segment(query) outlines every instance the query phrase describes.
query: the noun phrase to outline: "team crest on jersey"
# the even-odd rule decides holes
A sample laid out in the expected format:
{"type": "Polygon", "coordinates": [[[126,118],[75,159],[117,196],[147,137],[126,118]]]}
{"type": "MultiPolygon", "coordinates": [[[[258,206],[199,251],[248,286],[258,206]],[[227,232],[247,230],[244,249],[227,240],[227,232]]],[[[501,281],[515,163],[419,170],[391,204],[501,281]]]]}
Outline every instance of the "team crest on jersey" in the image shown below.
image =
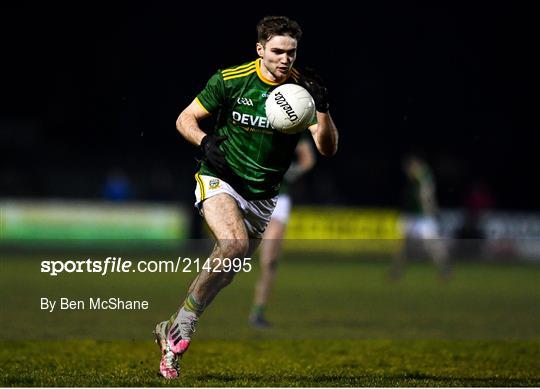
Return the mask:
{"type": "Polygon", "coordinates": [[[254,105],[252,99],[243,97],[239,97],[238,99],[237,97],[237,103],[240,105],[252,106],[254,105]]]}
{"type": "Polygon", "coordinates": [[[219,188],[220,184],[220,180],[216,178],[213,178],[209,180],[209,189],[215,189],[219,188]]]}

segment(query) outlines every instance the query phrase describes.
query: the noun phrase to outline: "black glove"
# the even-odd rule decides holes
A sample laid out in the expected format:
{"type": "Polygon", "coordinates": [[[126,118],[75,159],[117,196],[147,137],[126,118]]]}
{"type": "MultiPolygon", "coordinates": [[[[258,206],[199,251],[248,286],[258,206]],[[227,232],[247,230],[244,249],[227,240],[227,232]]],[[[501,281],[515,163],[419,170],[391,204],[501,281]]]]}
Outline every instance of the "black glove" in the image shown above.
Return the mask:
{"type": "Polygon", "coordinates": [[[214,169],[218,174],[226,172],[230,169],[226,161],[224,152],[219,148],[220,144],[228,138],[227,136],[217,136],[214,134],[210,135],[206,135],[202,140],[200,146],[201,151],[204,155],[204,160],[209,163],[210,167],[214,169]]]}
{"type": "Polygon", "coordinates": [[[318,112],[325,113],[329,111],[329,105],[328,90],[324,84],[324,82],[320,76],[311,68],[305,68],[300,72],[299,85],[307,89],[313,98],[315,103],[316,109],[318,112]]]}

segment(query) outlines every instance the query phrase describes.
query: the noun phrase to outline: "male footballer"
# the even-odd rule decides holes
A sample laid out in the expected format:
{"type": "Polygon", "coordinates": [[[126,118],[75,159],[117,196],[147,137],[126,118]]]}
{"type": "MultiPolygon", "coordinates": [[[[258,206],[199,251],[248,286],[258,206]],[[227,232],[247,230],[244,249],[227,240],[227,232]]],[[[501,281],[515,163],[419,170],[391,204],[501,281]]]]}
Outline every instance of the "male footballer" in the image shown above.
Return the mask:
{"type": "Polygon", "coordinates": [[[289,186],[308,171],[314,167],[316,158],[311,140],[302,137],[297,146],[295,152],[297,157],[296,161],[293,161],[285,174],[275,208],[272,214],[271,219],[265,231],[260,248],[260,275],[256,283],[253,303],[249,317],[249,323],[255,327],[260,328],[267,328],[271,325],[266,319],[265,313],[267,305],[277,272],[277,265],[281,253],[283,241],[290,216],[292,201],[289,192],[289,186]]]}
{"type": "MultiPolygon", "coordinates": [[[[317,113],[309,129],[319,153],[326,156],[335,155],[338,145],[338,131],[329,113],[328,93],[320,78],[312,72],[302,71],[293,67],[296,59],[298,42],[302,33],[298,23],[283,16],[266,16],[257,25],[258,40],[256,44],[257,59],[240,65],[217,71],[190,105],[181,112],[175,126],[183,137],[202,151],[204,158],[196,175],[195,204],[215,238],[216,244],[209,258],[248,258],[257,247],[272,214],[283,177],[291,162],[301,133],[291,135],[278,132],[268,125],[265,113],[265,100],[272,89],[284,83],[296,83],[306,88],[314,99],[317,113]],[[198,123],[213,114],[219,114],[217,130],[211,134],[205,133],[198,123]]],[[[157,323],[155,336],[162,353],[160,372],[167,380],[179,377],[179,359],[188,348],[198,319],[222,288],[232,282],[235,271],[225,271],[219,263],[214,268],[202,270],[192,282],[184,301],[168,321],[157,323]]]]}
{"type": "Polygon", "coordinates": [[[407,252],[410,247],[420,248],[428,254],[439,271],[440,280],[446,281],[451,277],[450,257],[446,245],[439,232],[437,217],[439,211],[437,202],[435,181],[432,170],[425,160],[416,154],[409,154],[403,160],[403,169],[408,179],[409,212],[404,224],[405,243],[394,259],[390,273],[390,279],[397,280],[402,276],[407,258],[407,252]]]}

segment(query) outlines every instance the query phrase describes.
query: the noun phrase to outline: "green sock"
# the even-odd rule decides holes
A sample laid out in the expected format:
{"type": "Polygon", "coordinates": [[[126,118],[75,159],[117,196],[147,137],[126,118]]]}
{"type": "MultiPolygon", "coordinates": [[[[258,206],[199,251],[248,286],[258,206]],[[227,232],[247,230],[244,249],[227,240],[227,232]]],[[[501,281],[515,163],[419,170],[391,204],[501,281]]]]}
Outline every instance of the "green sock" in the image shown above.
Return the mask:
{"type": "Polygon", "coordinates": [[[205,308],[203,304],[197,302],[194,297],[190,294],[189,294],[184,301],[181,307],[177,309],[177,311],[171,315],[168,321],[169,325],[170,326],[171,326],[177,317],[181,308],[183,307],[187,310],[194,312],[199,316],[202,314],[205,308]]]}
{"type": "Polygon", "coordinates": [[[205,306],[204,304],[199,302],[194,298],[192,294],[189,294],[185,300],[183,306],[185,309],[191,311],[195,313],[199,316],[204,312],[205,306]]]}
{"type": "Polygon", "coordinates": [[[265,307],[264,305],[253,305],[251,312],[251,315],[254,316],[261,317],[264,315],[265,307]]]}

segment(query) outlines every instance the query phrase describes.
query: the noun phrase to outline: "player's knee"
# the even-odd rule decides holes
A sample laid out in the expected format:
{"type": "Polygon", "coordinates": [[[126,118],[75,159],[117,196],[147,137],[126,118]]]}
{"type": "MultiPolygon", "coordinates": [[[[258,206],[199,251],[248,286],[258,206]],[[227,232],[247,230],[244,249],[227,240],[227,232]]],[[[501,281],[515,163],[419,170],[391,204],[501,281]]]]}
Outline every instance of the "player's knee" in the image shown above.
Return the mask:
{"type": "Polygon", "coordinates": [[[248,239],[231,239],[220,242],[221,249],[223,257],[232,258],[242,258],[246,255],[249,248],[249,243],[248,239]]]}
{"type": "Polygon", "coordinates": [[[219,282],[222,288],[232,283],[235,273],[232,271],[228,271],[230,272],[220,272],[219,278],[219,282]]]}
{"type": "Polygon", "coordinates": [[[275,271],[276,270],[278,266],[278,262],[277,258],[275,259],[269,263],[269,269],[273,271],[275,271]]]}
{"type": "Polygon", "coordinates": [[[261,262],[261,265],[265,271],[274,271],[277,269],[278,265],[278,263],[277,256],[275,257],[261,262]]]}

